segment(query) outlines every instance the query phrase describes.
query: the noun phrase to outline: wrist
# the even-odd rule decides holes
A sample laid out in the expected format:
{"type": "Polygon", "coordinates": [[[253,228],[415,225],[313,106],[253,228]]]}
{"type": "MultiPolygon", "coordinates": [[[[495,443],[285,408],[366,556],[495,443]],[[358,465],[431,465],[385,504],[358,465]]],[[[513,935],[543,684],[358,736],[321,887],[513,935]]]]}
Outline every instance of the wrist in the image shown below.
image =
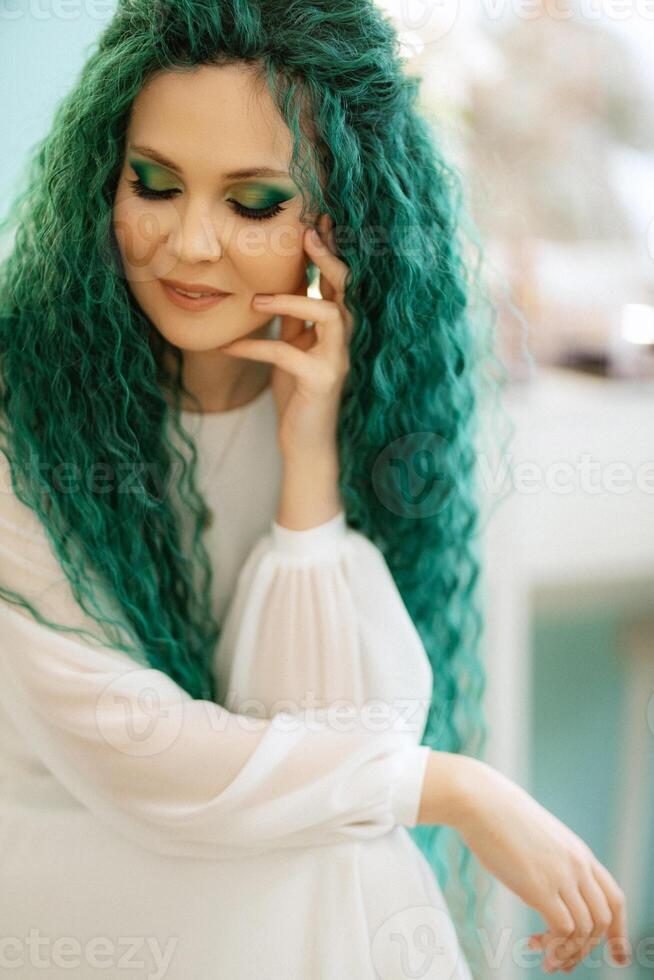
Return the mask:
{"type": "Polygon", "coordinates": [[[303,454],[300,458],[288,455],[283,457],[283,471],[280,497],[275,521],[281,526],[293,530],[303,530],[315,527],[333,518],[343,507],[339,489],[339,466],[336,450],[303,454]]]}
{"type": "Polygon", "coordinates": [[[445,824],[458,831],[464,826],[474,800],[479,767],[484,764],[473,757],[455,753],[432,750],[427,762],[421,800],[417,820],[418,824],[445,824]]]}
{"type": "Polygon", "coordinates": [[[314,466],[318,466],[321,470],[332,469],[338,470],[339,460],[337,446],[331,441],[324,445],[314,445],[309,449],[298,450],[294,449],[280,449],[284,471],[298,471],[309,470],[314,466]]]}

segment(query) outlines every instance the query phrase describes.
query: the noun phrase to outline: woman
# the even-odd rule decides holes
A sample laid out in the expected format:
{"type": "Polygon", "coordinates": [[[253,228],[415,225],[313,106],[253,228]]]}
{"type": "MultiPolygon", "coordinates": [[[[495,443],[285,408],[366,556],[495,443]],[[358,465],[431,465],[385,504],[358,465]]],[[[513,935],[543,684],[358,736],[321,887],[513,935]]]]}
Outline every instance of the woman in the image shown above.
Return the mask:
{"type": "Polygon", "coordinates": [[[169,978],[471,977],[434,871],[441,870],[437,830],[452,827],[485,867],[543,915],[549,929],[532,940],[552,962],[571,970],[601,938],[623,939],[626,929],[621,890],[582,841],[520,788],[462,749],[470,733],[441,712],[448,698],[473,714],[480,689],[475,640],[472,455],[477,367],[469,304],[472,287],[457,244],[458,208],[451,177],[414,105],[417,84],[403,76],[392,28],[368,1],[147,3],[124,0],[36,154],[28,186],[14,210],[17,235],[0,280],[3,417],[1,677],[3,934],[13,939],[6,959],[24,976],[95,976],[100,969],[169,978]],[[321,295],[309,295],[307,281],[317,269],[321,295]],[[429,831],[417,845],[406,828],[429,831]]]}

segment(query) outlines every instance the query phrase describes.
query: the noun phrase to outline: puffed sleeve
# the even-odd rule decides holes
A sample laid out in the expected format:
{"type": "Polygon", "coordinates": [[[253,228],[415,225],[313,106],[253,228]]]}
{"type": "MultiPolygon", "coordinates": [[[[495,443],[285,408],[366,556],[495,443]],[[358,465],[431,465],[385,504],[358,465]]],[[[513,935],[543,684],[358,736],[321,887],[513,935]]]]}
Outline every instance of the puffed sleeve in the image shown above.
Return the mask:
{"type": "MultiPolygon", "coordinates": [[[[28,747],[72,795],[100,819],[149,850],[168,855],[231,859],[275,849],[322,845],[381,836],[398,823],[411,823],[416,813],[429,749],[407,740],[394,712],[382,729],[359,712],[334,719],[328,709],[310,709],[263,718],[231,711],[214,701],[193,699],[165,673],[137,663],[127,654],[36,622],[27,611],[4,600],[0,600],[0,706],[28,747]]],[[[10,492],[6,471],[0,491],[0,585],[25,595],[53,620],[83,627],[85,620],[35,515],[10,492]]]]}
{"type": "Polygon", "coordinates": [[[416,824],[427,752],[420,744],[432,696],[433,674],[422,640],[407,610],[381,551],[364,535],[347,526],[343,509],[330,520],[307,530],[291,530],[272,520],[268,532],[258,539],[243,564],[223,626],[215,661],[219,701],[235,711],[273,717],[280,711],[300,714],[309,705],[367,711],[369,718],[395,718],[406,741],[405,769],[398,822],[410,827],[416,824]]]}

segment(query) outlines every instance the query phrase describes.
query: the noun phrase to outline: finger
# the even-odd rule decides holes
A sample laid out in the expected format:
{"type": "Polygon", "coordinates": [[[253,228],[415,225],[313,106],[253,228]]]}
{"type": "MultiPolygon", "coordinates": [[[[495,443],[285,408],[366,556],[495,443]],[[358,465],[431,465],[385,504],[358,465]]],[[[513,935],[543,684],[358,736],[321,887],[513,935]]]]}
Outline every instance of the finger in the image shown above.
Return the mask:
{"type": "MultiPolygon", "coordinates": [[[[288,342],[293,342],[307,332],[305,321],[302,317],[293,316],[289,314],[282,314],[281,321],[279,339],[288,342]]],[[[296,295],[307,296],[308,283],[305,281],[299,285],[296,295]]]]}
{"type": "MultiPolygon", "coordinates": [[[[322,213],[314,226],[320,237],[320,244],[327,247],[333,252],[332,242],[329,237],[329,227],[328,216],[322,213]]],[[[319,275],[317,282],[318,290],[320,296],[331,301],[336,301],[336,289],[328,280],[324,273],[318,268],[319,275]]],[[[311,251],[311,246],[316,244],[311,234],[308,234],[307,249],[314,264],[317,266],[317,257],[311,251]]]]}
{"type": "Polygon", "coordinates": [[[587,941],[593,929],[593,920],[589,909],[576,884],[562,887],[559,893],[573,920],[573,930],[570,934],[555,937],[554,941],[548,944],[543,969],[551,965],[558,969],[565,964],[568,959],[578,953],[581,948],[587,941]]]}
{"type": "Polygon", "coordinates": [[[547,905],[539,909],[549,929],[542,935],[544,955],[542,966],[543,970],[547,963],[548,951],[553,948],[555,944],[573,933],[575,928],[575,921],[558,891],[547,905]]]}
{"type": "Polygon", "coordinates": [[[315,345],[315,334],[313,330],[309,329],[304,329],[302,333],[292,340],[293,346],[303,351],[308,351],[315,345]]]}
{"type": "Polygon", "coordinates": [[[612,916],[608,902],[604,892],[593,875],[589,872],[580,879],[579,886],[580,893],[587,905],[593,921],[593,928],[589,937],[580,947],[576,953],[572,953],[565,965],[565,970],[571,969],[584,960],[588,954],[601,940],[603,934],[611,922],[612,916]]]}
{"type": "Polygon", "coordinates": [[[318,237],[314,239],[313,229],[306,229],[305,234],[305,247],[311,259],[320,271],[320,290],[323,297],[333,299],[338,296],[343,296],[349,271],[349,267],[333,253],[328,243],[316,232],[318,237]],[[331,287],[333,295],[327,297],[325,286],[331,287]]]}
{"type": "MultiPolygon", "coordinates": [[[[549,932],[542,934],[542,939],[535,943],[530,939],[529,943],[530,947],[536,951],[542,951],[546,952],[548,949],[556,954],[558,965],[553,966],[553,969],[559,969],[563,972],[568,972],[578,964],[580,957],[578,953],[570,952],[565,960],[563,957],[570,948],[570,944],[564,945],[564,939],[561,937],[555,937],[549,932]]],[[[548,957],[544,956],[542,967],[544,968],[548,957]]]]}
{"type": "Polygon", "coordinates": [[[559,961],[568,964],[569,960],[562,961],[563,953],[567,947],[564,946],[567,937],[560,933],[549,930],[543,933],[539,933],[532,935],[528,941],[529,947],[536,952],[542,952],[544,955],[541,967],[545,972],[545,966],[549,967],[547,972],[553,971],[557,968],[565,969],[565,967],[556,967],[551,961],[551,957],[548,961],[548,953],[553,955],[559,953],[558,957],[559,961]]]}
{"type": "Polygon", "coordinates": [[[574,935],[575,923],[573,916],[558,892],[550,906],[541,910],[549,929],[541,935],[541,949],[544,954],[542,965],[542,969],[555,969],[556,965],[553,961],[557,950],[563,950],[569,947],[568,941],[570,936],[574,935]]]}
{"type": "Polygon", "coordinates": [[[591,871],[604,891],[613,918],[607,930],[607,944],[616,962],[626,964],[630,961],[628,932],[626,916],[626,904],[624,894],[611,874],[600,862],[594,861],[591,867],[591,871]]]}
{"type": "Polygon", "coordinates": [[[340,355],[343,347],[346,346],[346,334],[345,325],[339,308],[335,303],[322,299],[285,293],[273,294],[271,301],[264,303],[258,303],[255,295],[253,302],[258,309],[264,307],[272,312],[285,313],[289,315],[314,322],[317,340],[322,343],[330,355],[340,355]]]}
{"type": "Polygon", "coordinates": [[[334,228],[335,227],[333,218],[329,215],[325,215],[326,219],[325,223],[326,227],[326,233],[324,236],[328,243],[335,255],[338,251],[334,228]]]}
{"type": "Polygon", "coordinates": [[[298,338],[308,331],[305,325],[305,321],[301,318],[288,315],[282,315],[281,320],[279,339],[288,342],[293,342],[298,338]]]}
{"type": "Polygon", "coordinates": [[[303,323],[302,326],[295,336],[290,337],[287,341],[290,344],[295,348],[303,351],[307,351],[313,348],[316,343],[316,334],[314,329],[306,328],[303,323]]]}
{"type": "Polygon", "coordinates": [[[227,354],[254,360],[273,363],[294,376],[309,383],[312,379],[312,370],[313,366],[302,351],[283,341],[263,339],[254,340],[242,338],[220,347],[219,350],[227,354]]]}
{"type": "MultiPolygon", "coordinates": [[[[323,243],[327,245],[331,252],[335,254],[337,250],[333,228],[333,221],[329,215],[325,213],[318,218],[317,227],[323,243]]],[[[337,292],[335,288],[328,280],[324,274],[321,274],[319,280],[319,287],[320,293],[325,299],[334,300],[337,298],[337,292]]]]}
{"type": "Polygon", "coordinates": [[[582,877],[579,885],[581,894],[586,902],[592,917],[594,925],[586,945],[580,952],[580,961],[587,955],[588,951],[599,943],[612,921],[612,914],[605,893],[589,869],[582,877]]]}
{"type": "Polygon", "coordinates": [[[318,229],[321,233],[321,245],[327,249],[326,254],[332,256],[339,265],[341,270],[340,281],[343,285],[339,289],[328,277],[318,260],[317,256],[311,256],[313,261],[319,268],[320,273],[319,286],[320,295],[325,299],[336,302],[339,307],[346,329],[346,343],[350,343],[354,328],[354,320],[351,312],[345,304],[344,297],[345,282],[346,282],[350,271],[348,266],[339,259],[335,254],[337,250],[334,232],[334,225],[332,217],[324,213],[318,220],[317,225],[318,229]]]}
{"type": "Polygon", "coordinates": [[[331,251],[335,254],[337,251],[334,232],[334,219],[327,213],[322,213],[317,220],[316,225],[322,239],[328,246],[331,251]]]}
{"type": "Polygon", "coordinates": [[[543,935],[541,946],[544,953],[545,953],[542,965],[543,969],[547,966],[549,971],[550,965],[553,969],[559,969],[566,972],[569,966],[575,965],[577,961],[577,957],[575,953],[569,951],[575,947],[570,943],[567,937],[557,936],[549,932],[543,935]],[[553,955],[548,959],[548,953],[553,955]]]}

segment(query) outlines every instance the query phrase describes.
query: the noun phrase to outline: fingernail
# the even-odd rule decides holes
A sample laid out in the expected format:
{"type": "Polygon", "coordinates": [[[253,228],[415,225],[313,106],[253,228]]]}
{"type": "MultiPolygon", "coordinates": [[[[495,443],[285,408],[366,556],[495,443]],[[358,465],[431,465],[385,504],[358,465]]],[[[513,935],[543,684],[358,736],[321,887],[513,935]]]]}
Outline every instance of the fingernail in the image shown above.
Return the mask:
{"type": "Polygon", "coordinates": [[[259,303],[266,303],[270,302],[273,298],[273,294],[256,294],[254,298],[254,302],[259,303]]]}
{"type": "Polygon", "coordinates": [[[310,228],[310,236],[314,244],[320,244],[322,240],[316,228],[310,228]]]}

